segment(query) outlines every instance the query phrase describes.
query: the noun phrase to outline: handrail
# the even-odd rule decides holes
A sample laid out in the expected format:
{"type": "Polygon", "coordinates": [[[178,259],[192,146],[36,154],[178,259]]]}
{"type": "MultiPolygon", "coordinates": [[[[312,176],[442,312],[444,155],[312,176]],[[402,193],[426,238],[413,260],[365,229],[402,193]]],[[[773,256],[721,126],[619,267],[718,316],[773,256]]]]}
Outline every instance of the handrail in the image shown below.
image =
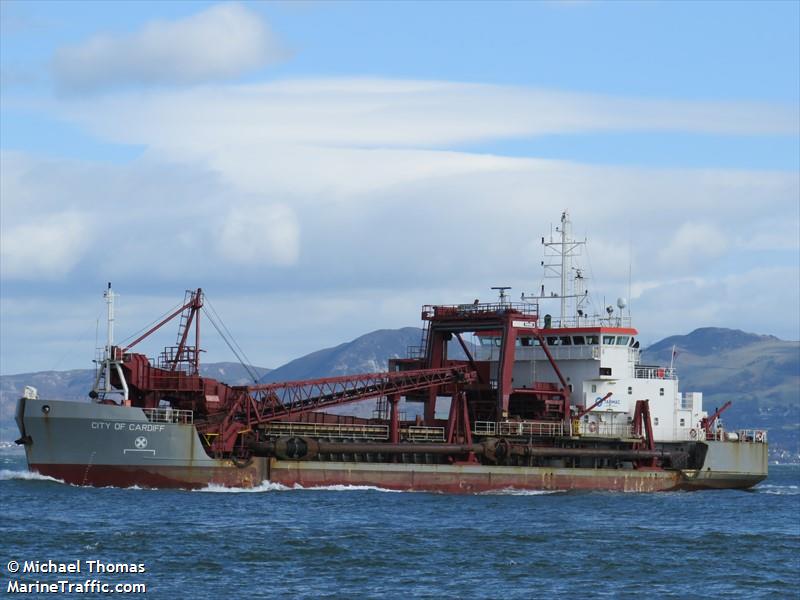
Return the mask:
{"type": "Polygon", "coordinates": [[[289,435],[306,435],[317,437],[385,440],[389,440],[389,427],[384,425],[345,424],[337,423],[307,423],[285,422],[268,422],[263,427],[265,433],[273,433],[289,435]]]}
{"type": "Polygon", "coordinates": [[[473,425],[472,434],[479,436],[491,436],[495,435],[506,436],[529,436],[552,437],[560,436],[564,435],[564,425],[562,422],[542,421],[504,421],[500,422],[484,421],[476,421],[473,425]]]}
{"type": "Polygon", "coordinates": [[[622,423],[608,423],[592,421],[593,422],[581,422],[579,423],[573,422],[572,427],[572,433],[579,436],[622,439],[633,439],[637,437],[634,432],[633,425],[622,423]]]}
{"type": "Polygon", "coordinates": [[[748,443],[761,443],[766,444],[768,440],[767,430],[753,429],[744,429],[732,432],[728,432],[720,428],[710,432],[705,432],[701,429],[702,434],[701,439],[708,441],[718,441],[748,443]]]}
{"type": "Polygon", "coordinates": [[[489,316],[511,313],[534,319],[538,319],[538,305],[533,303],[505,302],[507,303],[490,303],[443,305],[423,305],[422,310],[422,320],[430,320],[434,318],[452,317],[457,318],[489,316]]]}
{"type": "Polygon", "coordinates": [[[193,424],[193,410],[174,409],[167,407],[163,408],[143,408],[141,409],[150,422],[184,424],[193,424]]]}
{"type": "Polygon", "coordinates": [[[402,437],[410,441],[445,441],[445,427],[411,426],[405,428],[401,428],[400,433],[402,437]]]}
{"type": "Polygon", "coordinates": [[[635,366],[634,376],[638,379],[677,379],[677,372],[675,368],[653,367],[647,366],[649,367],[635,366]]]}

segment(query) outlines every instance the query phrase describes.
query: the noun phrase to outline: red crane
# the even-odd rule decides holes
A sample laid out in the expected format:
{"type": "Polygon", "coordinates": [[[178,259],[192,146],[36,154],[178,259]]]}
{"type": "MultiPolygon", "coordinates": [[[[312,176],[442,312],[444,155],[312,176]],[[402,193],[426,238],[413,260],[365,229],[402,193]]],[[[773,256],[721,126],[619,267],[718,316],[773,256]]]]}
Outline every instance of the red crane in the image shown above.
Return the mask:
{"type": "Polygon", "coordinates": [[[732,401],[728,400],[722,407],[717,409],[712,415],[708,417],[704,417],[701,421],[701,427],[705,432],[707,436],[713,436],[712,427],[717,420],[725,410],[726,410],[732,405],[732,401]]]}
{"type": "MultiPolygon", "coordinates": [[[[119,362],[127,385],[131,405],[143,408],[158,408],[164,400],[174,409],[194,411],[194,423],[218,456],[232,453],[240,435],[261,424],[288,419],[325,408],[371,399],[387,397],[392,403],[392,437],[396,439],[398,426],[397,401],[401,395],[435,389],[442,395],[457,395],[459,387],[477,381],[477,373],[467,364],[450,364],[432,368],[374,373],[245,386],[230,386],[199,374],[199,351],[200,311],[204,305],[203,291],[199,288],[195,291],[187,291],[184,303],[123,348],[112,348],[112,359],[119,362]],[[155,366],[145,355],[129,352],[132,348],[179,316],[180,322],[176,346],[165,348],[155,366]],[[193,344],[188,343],[192,328],[194,332],[193,344]]],[[[206,313],[214,326],[222,334],[220,326],[206,313]]],[[[115,374],[115,386],[122,387],[119,377],[115,374]]]]}

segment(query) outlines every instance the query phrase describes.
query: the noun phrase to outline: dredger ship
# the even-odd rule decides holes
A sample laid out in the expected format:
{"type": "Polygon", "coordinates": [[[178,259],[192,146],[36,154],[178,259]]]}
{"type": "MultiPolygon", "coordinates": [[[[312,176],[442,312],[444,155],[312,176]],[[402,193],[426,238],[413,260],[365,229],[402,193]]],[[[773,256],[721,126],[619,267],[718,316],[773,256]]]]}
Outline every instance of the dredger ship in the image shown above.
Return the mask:
{"type": "Polygon", "coordinates": [[[497,490],[598,490],[649,491],[752,487],[767,476],[767,432],[760,430],[725,431],[718,416],[730,403],[710,415],[703,409],[701,392],[680,393],[674,366],[642,364],[639,343],[623,298],[597,315],[588,315],[583,272],[573,264],[584,243],[573,239],[567,211],[543,241],[545,270],[560,280],[560,291],[509,299],[508,288],[498,286],[496,302],[422,306],[423,342],[404,358],[390,359],[385,372],[233,387],[199,374],[201,312],[216,326],[213,313],[205,310],[202,289],[187,291],[183,304],[125,347],[113,343],[114,295],[110,283],[105,295],[108,306],[108,337],[89,402],[41,399],[30,386],[18,403],[16,417],[30,470],[77,485],[203,488],[211,484],[248,488],[265,482],[306,487],[340,485],[467,493],[497,490]],[[177,340],[154,361],[132,349],[172,320],[178,322],[177,340]],[[375,401],[374,418],[351,417],[329,409],[363,401],[375,401]],[[548,300],[560,303],[560,316],[540,315],[539,306],[548,300]],[[414,420],[404,418],[400,405],[420,407],[414,420]],[[437,408],[449,407],[449,417],[437,419],[437,408]]]}

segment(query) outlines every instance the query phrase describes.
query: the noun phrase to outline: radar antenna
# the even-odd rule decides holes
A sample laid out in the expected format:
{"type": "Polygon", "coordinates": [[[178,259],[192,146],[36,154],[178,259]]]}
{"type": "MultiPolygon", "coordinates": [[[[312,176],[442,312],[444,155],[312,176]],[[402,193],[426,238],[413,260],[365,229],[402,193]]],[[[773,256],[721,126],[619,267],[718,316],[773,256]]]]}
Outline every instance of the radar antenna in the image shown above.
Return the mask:
{"type": "Polygon", "coordinates": [[[489,289],[500,291],[499,292],[499,304],[504,305],[508,303],[506,290],[513,289],[509,286],[496,286],[489,289]]]}

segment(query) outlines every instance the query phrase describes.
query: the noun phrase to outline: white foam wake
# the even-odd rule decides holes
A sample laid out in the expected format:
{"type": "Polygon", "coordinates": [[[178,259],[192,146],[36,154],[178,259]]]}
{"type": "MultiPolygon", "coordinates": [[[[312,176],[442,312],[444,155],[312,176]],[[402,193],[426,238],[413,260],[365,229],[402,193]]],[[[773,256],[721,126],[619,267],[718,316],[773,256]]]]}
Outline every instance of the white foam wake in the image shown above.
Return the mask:
{"type": "Polygon", "coordinates": [[[210,484],[202,489],[191,490],[195,492],[216,493],[252,493],[275,492],[298,491],[367,491],[390,492],[398,492],[401,490],[394,490],[366,485],[342,485],[342,484],[319,486],[312,486],[306,487],[299,484],[289,487],[281,484],[268,481],[265,481],[257,486],[251,488],[235,487],[228,487],[217,484],[210,484]]]}
{"type": "Polygon", "coordinates": [[[228,487],[218,484],[210,484],[205,487],[191,490],[192,492],[209,493],[257,493],[281,491],[288,491],[293,489],[279,484],[265,481],[257,486],[249,488],[239,487],[228,487]]]}
{"type": "Polygon", "coordinates": [[[484,491],[486,492],[481,492],[477,495],[504,495],[525,496],[546,495],[564,493],[564,490],[529,490],[513,488],[503,488],[503,489],[484,491]]]}
{"type": "Polygon", "coordinates": [[[338,484],[321,486],[305,487],[296,484],[293,489],[314,491],[312,490],[337,491],[374,491],[392,493],[398,493],[403,490],[397,490],[368,485],[350,485],[338,484]]]}
{"type": "Polygon", "coordinates": [[[64,481],[34,472],[26,470],[18,470],[0,469],[0,480],[28,480],[49,481],[63,484],[64,481]]]}
{"type": "Polygon", "coordinates": [[[796,485],[786,485],[764,484],[756,486],[755,490],[762,493],[780,495],[800,495],[800,486],[796,485]]]}

